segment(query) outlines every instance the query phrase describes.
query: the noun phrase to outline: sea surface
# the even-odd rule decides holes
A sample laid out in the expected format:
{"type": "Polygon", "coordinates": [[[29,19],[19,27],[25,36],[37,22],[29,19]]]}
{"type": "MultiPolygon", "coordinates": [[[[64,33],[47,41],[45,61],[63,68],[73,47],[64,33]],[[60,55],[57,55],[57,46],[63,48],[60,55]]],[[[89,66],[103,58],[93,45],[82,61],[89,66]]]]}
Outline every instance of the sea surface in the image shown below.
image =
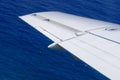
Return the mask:
{"type": "Polygon", "coordinates": [[[110,80],[102,75],[83,62],[78,60],[73,57],[66,51],[56,51],[48,49],[47,46],[53,42],[26,23],[17,17],[35,12],[50,11],[59,11],[68,13],[76,15],[88,17],[101,20],[112,22],[120,24],[120,0],[0,0],[0,80],[110,80]]]}

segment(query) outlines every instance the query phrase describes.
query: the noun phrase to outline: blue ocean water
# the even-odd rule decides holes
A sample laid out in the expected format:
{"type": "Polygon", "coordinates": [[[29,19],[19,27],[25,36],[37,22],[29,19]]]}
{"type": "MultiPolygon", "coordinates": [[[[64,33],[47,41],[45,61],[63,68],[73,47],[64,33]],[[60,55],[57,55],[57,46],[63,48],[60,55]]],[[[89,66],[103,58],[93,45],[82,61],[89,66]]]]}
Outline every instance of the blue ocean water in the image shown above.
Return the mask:
{"type": "Polygon", "coordinates": [[[43,35],[18,18],[18,16],[24,15],[27,14],[34,12],[49,11],[60,11],[72,14],[93,18],[102,20],[116,23],[120,23],[120,1],[118,0],[0,0],[0,80],[110,80],[108,79],[91,68],[83,62],[81,61],[75,60],[68,52],[64,51],[58,51],[50,50],[46,47],[53,42],[47,38],[43,35]]]}

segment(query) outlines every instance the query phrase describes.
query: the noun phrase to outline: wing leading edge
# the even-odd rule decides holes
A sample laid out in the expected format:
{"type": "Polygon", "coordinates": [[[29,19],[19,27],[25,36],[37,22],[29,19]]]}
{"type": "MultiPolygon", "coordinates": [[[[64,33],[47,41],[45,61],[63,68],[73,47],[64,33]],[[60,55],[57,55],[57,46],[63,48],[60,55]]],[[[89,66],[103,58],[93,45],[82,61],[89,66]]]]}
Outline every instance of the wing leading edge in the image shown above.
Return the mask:
{"type": "Polygon", "coordinates": [[[107,77],[112,80],[119,80],[120,78],[119,74],[120,74],[120,33],[120,25],[112,23],[97,20],[81,17],[59,12],[42,12],[40,13],[35,13],[27,15],[21,16],[20,17],[21,19],[25,21],[39,31],[45,35],[49,38],[54,41],[55,44],[51,46],[53,47],[57,47],[56,46],[59,48],[63,47],[63,48],[71,53],[88,64],[95,69],[107,77]]]}

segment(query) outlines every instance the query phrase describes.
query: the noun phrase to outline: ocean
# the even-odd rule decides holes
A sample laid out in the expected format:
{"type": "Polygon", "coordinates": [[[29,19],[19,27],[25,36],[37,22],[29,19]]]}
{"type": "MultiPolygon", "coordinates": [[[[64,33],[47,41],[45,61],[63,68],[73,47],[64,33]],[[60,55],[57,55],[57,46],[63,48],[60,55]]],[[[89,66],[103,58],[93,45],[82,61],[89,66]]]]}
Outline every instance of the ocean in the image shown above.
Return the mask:
{"type": "Polygon", "coordinates": [[[83,62],[79,60],[77,60],[71,55],[66,51],[57,51],[48,49],[47,46],[52,43],[52,41],[36,30],[31,27],[26,23],[17,17],[35,12],[52,11],[59,11],[76,15],[81,16],[107,21],[120,24],[120,1],[118,0],[0,0],[0,80],[110,80],[83,62]]]}

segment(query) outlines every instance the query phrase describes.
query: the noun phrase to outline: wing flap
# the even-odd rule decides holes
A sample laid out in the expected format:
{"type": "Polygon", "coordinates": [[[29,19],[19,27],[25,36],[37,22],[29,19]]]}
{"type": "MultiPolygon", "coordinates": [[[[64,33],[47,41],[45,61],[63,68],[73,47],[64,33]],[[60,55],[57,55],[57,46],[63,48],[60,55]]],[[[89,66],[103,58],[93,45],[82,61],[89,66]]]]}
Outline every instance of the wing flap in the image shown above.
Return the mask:
{"type": "Polygon", "coordinates": [[[109,40],[117,43],[120,44],[120,35],[117,34],[120,34],[120,26],[113,26],[111,27],[103,28],[95,30],[90,31],[86,31],[89,32],[95,35],[109,40]]]}

